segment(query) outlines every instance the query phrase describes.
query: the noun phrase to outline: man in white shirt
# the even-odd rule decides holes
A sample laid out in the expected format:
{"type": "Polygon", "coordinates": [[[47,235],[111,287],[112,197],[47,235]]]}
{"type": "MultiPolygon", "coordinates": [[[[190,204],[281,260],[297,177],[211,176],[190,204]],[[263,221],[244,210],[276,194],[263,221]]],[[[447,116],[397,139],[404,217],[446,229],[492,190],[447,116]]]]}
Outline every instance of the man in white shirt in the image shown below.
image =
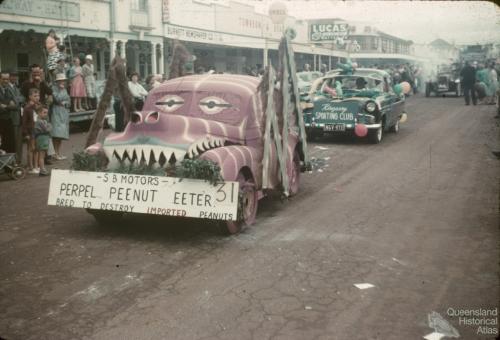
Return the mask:
{"type": "Polygon", "coordinates": [[[144,101],[148,93],[140,83],[138,83],[139,77],[139,73],[135,72],[131,74],[131,81],[128,82],[128,86],[131,93],[134,99],[135,106],[136,110],[142,110],[143,104],[144,106],[144,101]]]}

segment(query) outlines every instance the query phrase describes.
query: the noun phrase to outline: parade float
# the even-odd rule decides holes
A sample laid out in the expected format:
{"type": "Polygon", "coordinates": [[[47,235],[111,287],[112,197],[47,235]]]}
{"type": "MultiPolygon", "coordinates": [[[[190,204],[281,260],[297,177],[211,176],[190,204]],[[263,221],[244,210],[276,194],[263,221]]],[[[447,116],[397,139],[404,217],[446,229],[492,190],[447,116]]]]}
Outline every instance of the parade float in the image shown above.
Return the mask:
{"type": "Polygon", "coordinates": [[[252,224],[255,220],[259,200],[271,190],[280,192],[283,197],[293,196],[299,191],[300,175],[309,165],[304,122],[299,104],[299,98],[290,31],[280,41],[280,59],[277,73],[270,65],[262,79],[245,75],[219,74],[183,75],[183,66],[189,59],[185,48],[176,41],[169,80],[150,92],[142,110],[135,112],[126,83],[123,62],[118,56],[113,62],[103,95],[89,132],[85,150],[75,154],[71,170],[52,170],[48,204],[76,208],[84,208],[100,222],[117,224],[125,214],[136,213],[201,218],[223,221],[225,232],[238,233],[243,226],[252,224]],[[122,133],[110,133],[102,142],[97,142],[103,124],[106,108],[113,92],[120,93],[127,125],[122,133]]]}
{"type": "Polygon", "coordinates": [[[305,126],[309,139],[313,140],[327,134],[352,134],[360,138],[367,138],[372,143],[380,143],[385,132],[389,131],[398,132],[400,122],[404,122],[407,116],[405,112],[405,99],[404,95],[410,91],[410,85],[406,82],[394,85],[390,76],[387,72],[375,69],[356,68],[354,63],[338,63],[338,69],[329,72],[313,84],[307,99],[301,103],[304,112],[305,126]]]}

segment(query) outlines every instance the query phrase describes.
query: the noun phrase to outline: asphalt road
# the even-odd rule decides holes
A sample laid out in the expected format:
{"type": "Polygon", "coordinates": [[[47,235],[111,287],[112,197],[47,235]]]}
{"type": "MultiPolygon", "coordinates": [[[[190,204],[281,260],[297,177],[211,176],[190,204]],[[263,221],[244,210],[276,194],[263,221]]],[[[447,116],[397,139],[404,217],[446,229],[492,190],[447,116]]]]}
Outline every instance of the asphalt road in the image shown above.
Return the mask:
{"type": "MultiPolygon", "coordinates": [[[[457,313],[461,310],[480,309],[492,312],[499,307],[499,161],[490,152],[498,148],[498,123],[493,106],[463,106],[463,99],[411,97],[407,102],[408,121],[397,134],[387,134],[380,145],[371,145],[350,139],[326,138],[309,146],[316,168],[302,176],[300,194],[286,202],[271,197],[260,201],[257,223],[238,235],[226,237],[220,235],[215,224],[194,220],[134,217],[115,227],[99,227],[84,210],[46,206],[49,178],[31,177],[18,182],[0,178],[0,337],[6,339],[338,339],[419,339],[435,330],[429,326],[429,313],[436,312],[442,316],[441,329],[449,323],[459,332],[461,339],[488,339],[497,337],[477,332],[498,332],[498,316],[478,316],[477,320],[497,319],[489,331],[461,321],[457,313]],[[370,282],[373,288],[359,289],[353,285],[370,282]]],[[[83,144],[84,134],[76,132],[64,147],[67,156],[83,144]]],[[[57,167],[69,167],[69,161],[63,161],[57,167]]]]}

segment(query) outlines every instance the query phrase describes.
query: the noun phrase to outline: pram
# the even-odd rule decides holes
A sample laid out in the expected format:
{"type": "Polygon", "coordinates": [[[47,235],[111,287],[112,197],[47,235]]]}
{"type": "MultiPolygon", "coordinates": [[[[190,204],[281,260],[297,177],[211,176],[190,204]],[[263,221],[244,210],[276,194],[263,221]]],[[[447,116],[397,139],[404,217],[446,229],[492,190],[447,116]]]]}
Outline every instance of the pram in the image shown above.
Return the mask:
{"type": "Polygon", "coordinates": [[[17,165],[16,160],[16,154],[12,153],[6,153],[2,154],[0,149],[0,174],[6,174],[14,180],[18,180],[24,178],[26,174],[26,170],[23,168],[17,165]]]}

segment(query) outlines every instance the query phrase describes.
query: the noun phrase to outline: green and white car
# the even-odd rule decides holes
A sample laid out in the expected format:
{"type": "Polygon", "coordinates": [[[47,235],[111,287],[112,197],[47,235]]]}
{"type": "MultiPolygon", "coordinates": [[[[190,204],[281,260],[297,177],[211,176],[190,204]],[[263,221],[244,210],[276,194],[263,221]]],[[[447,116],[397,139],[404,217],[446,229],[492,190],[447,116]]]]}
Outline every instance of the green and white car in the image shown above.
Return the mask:
{"type": "Polygon", "coordinates": [[[339,134],[352,133],[360,138],[368,138],[371,143],[380,143],[385,132],[391,131],[398,132],[400,122],[406,121],[405,104],[405,99],[400,85],[396,85],[393,89],[391,76],[386,71],[375,69],[365,69],[361,68],[349,73],[338,70],[332,71],[322,78],[310,92],[309,101],[303,104],[306,130],[308,137],[312,140],[325,134],[339,134]]]}

